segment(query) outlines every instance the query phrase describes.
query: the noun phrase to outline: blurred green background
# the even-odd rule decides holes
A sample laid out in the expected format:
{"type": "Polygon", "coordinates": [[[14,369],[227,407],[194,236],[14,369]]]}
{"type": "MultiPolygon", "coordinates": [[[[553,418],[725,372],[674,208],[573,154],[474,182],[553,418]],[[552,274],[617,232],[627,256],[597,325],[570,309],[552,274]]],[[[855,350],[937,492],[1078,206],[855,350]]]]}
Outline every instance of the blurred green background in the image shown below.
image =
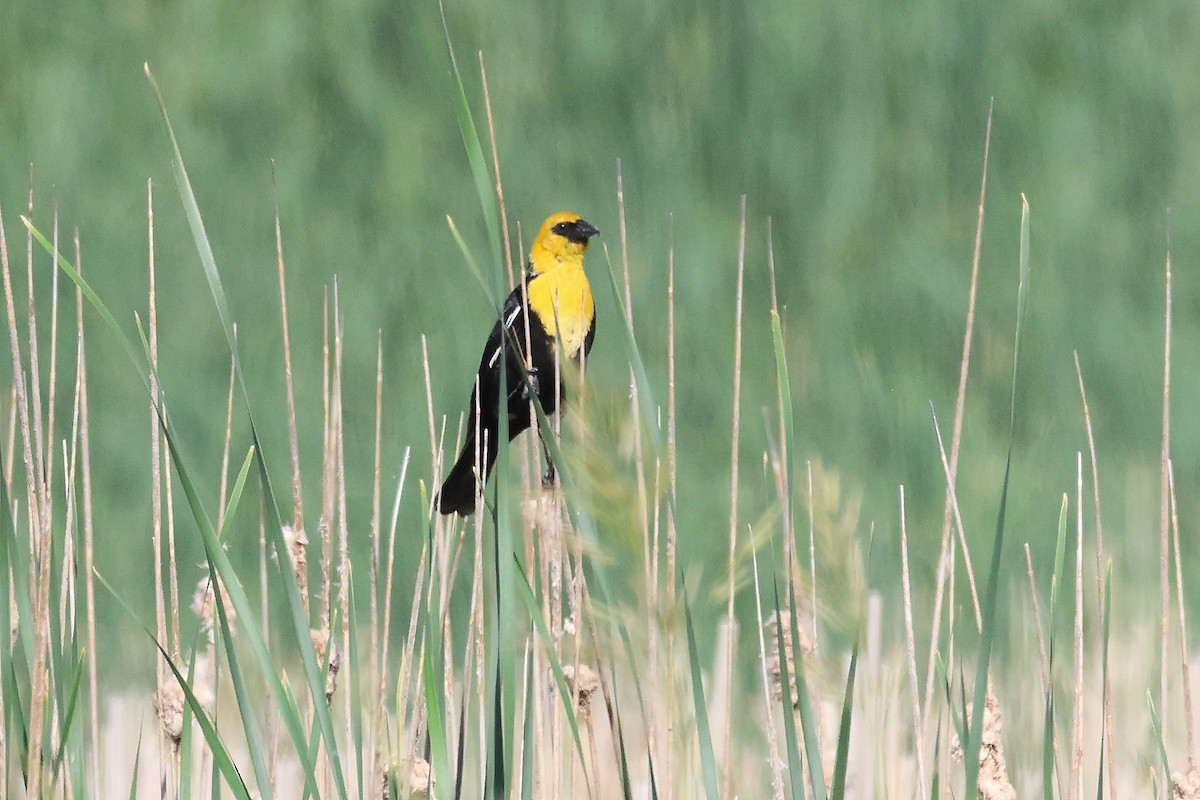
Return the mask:
{"type": "MultiPolygon", "coordinates": [[[[960,482],[965,524],[977,543],[991,537],[1006,446],[1021,192],[1032,205],[1032,290],[1021,372],[1010,535],[1048,557],[1062,492],[1074,493],[1076,453],[1086,447],[1071,352],[1078,350],[1096,424],[1107,539],[1123,549],[1122,571],[1151,573],[1156,558],[1164,266],[1169,228],[1175,267],[1174,457],[1184,525],[1194,518],[1200,465],[1200,369],[1200,94],[1200,8],[1194,3],[837,3],[447,1],[446,16],[478,120],[483,121],[476,52],[485,55],[509,214],[528,233],[548,212],[570,207],[597,224],[619,269],[616,162],[624,174],[635,319],[651,377],[665,400],[665,296],[668,242],[674,242],[678,275],[680,506],[684,558],[715,576],[724,557],[739,196],[748,196],[742,520],[755,520],[770,500],[760,461],[766,442],[761,410],[776,397],[769,337],[766,223],[772,219],[779,294],[785,317],[801,454],[839,473],[844,496],[862,495],[859,530],[876,522],[876,586],[896,589],[897,485],[905,484],[917,575],[929,575],[940,529],[943,480],[928,405],[935,403],[947,437],[952,422],[989,99],[996,98],[977,325],[960,482]]],[[[290,298],[310,519],[318,508],[322,302],[336,275],[345,321],[350,518],[360,535],[368,522],[375,342],[382,335],[386,375],[384,483],[395,480],[404,446],[413,446],[412,476],[431,478],[420,338],[428,336],[436,414],[460,414],[489,322],[487,299],[463,261],[444,220],[453,216],[477,254],[489,253],[458,129],[441,20],[436,2],[117,1],[5,3],[0,7],[0,195],[11,256],[23,257],[22,214],[32,167],[37,223],[48,229],[54,202],[66,227],[79,226],[85,271],[127,327],[146,304],[146,184],[153,181],[164,379],[171,410],[216,497],[228,357],[170,173],[168,144],[142,64],[149,61],[163,91],[232,303],[271,457],[285,475],[286,446],[274,251],[271,163],[275,161],[290,298]]],[[[125,587],[149,581],[148,415],[142,390],[115,343],[95,326],[90,343],[101,571],[125,587]]],[[[600,334],[591,362],[594,390],[615,405],[625,396],[626,369],[601,249],[588,257],[599,300],[600,334]]],[[[401,541],[415,559],[421,511],[410,501],[401,516],[401,541]]],[[[38,286],[49,287],[49,259],[39,255],[38,286]]],[[[183,540],[194,563],[200,554],[183,521],[183,540]]]]}

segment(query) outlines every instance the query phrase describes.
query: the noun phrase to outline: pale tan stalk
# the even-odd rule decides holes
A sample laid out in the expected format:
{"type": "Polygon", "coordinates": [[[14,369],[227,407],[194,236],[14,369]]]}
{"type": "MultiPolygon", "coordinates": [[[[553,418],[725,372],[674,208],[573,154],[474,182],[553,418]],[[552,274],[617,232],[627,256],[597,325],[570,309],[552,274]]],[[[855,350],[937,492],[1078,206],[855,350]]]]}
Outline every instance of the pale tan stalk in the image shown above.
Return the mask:
{"type": "MultiPolygon", "coordinates": [[[[1103,615],[1106,554],[1104,541],[1100,502],[1100,489],[1098,471],[1098,460],[1090,412],[1077,349],[1073,354],[1080,393],[1091,466],[1096,549],[1097,609],[1103,615]]],[[[1110,797],[1116,782],[1113,731],[1111,679],[1106,672],[1103,676],[1102,699],[1104,760],[1108,770],[1107,793],[1110,797]]]]}
{"type": "MultiPolygon", "coordinates": [[[[51,512],[48,501],[48,486],[46,481],[48,470],[47,460],[51,458],[45,451],[51,444],[43,438],[46,427],[43,419],[39,348],[36,329],[37,323],[33,274],[33,234],[27,231],[26,239],[27,261],[26,265],[27,279],[27,326],[29,354],[29,374],[28,393],[29,403],[32,410],[32,427],[35,471],[31,474],[44,523],[48,526],[51,512]]],[[[32,181],[31,179],[28,200],[28,218],[32,219],[34,206],[32,181]]],[[[42,541],[31,542],[31,554],[37,557],[42,541]]],[[[55,248],[57,252],[57,219],[55,214],[53,235],[55,248]]],[[[39,536],[45,535],[43,531],[39,531],[39,536]]],[[[29,174],[32,180],[32,168],[29,174]]]]}
{"type": "Polygon", "coordinates": [[[483,52],[479,50],[478,55],[485,112],[491,151],[496,193],[499,213],[499,219],[508,281],[510,285],[514,285],[516,281],[508,224],[494,124],[494,119],[490,99],[489,85],[484,62],[483,52]]]}
{"type": "Polygon", "coordinates": [[[780,750],[774,715],[774,703],[771,696],[771,682],[768,666],[768,652],[763,632],[766,625],[762,608],[760,578],[757,557],[757,548],[751,548],[751,554],[753,570],[757,636],[759,647],[759,660],[761,684],[763,691],[764,711],[766,718],[765,727],[768,745],[768,758],[772,772],[772,800],[784,800],[784,787],[782,769],[783,760],[780,750]]]}
{"type": "MultiPolygon", "coordinates": [[[[377,737],[386,715],[386,709],[382,702],[384,698],[385,672],[380,659],[381,650],[379,620],[381,509],[382,408],[383,374],[382,332],[377,331],[377,345],[371,511],[369,527],[370,545],[369,578],[369,620],[370,634],[366,690],[367,695],[377,697],[380,704],[369,710],[370,728],[377,737]]],[[[368,765],[367,774],[374,784],[378,769],[378,747],[372,747],[367,751],[368,765]]]]}
{"type": "Polygon", "coordinates": [[[928,796],[926,774],[924,737],[920,711],[920,685],[917,677],[915,639],[912,609],[912,599],[906,519],[905,498],[904,487],[902,483],[899,487],[899,504],[901,545],[903,602],[907,666],[912,695],[914,747],[917,766],[918,788],[918,797],[928,796]]]}
{"type": "MultiPolygon", "coordinates": [[[[405,719],[409,712],[410,678],[414,663],[418,666],[416,676],[419,680],[423,651],[417,654],[414,662],[414,651],[417,639],[417,623],[421,616],[421,606],[428,589],[425,585],[426,565],[431,555],[427,540],[423,539],[420,557],[416,566],[416,579],[410,604],[409,621],[396,682],[397,691],[396,704],[397,743],[403,737],[405,719]]],[[[389,550],[385,597],[390,597],[395,538],[402,487],[408,464],[408,449],[406,453],[393,506],[389,550]]],[[[384,663],[387,663],[388,639],[386,635],[389,629],[390,615],[390,602],[384,607],[384,663]]],[[[418,691],[413,702],[411,729],[414,733],[414,749],[418,714],[417,709],[422,705],[418,691]]],[[[387,690],[381,687],[381,694],[387,690]]],[[[384,704],[382,696],[379,703],[384,704]]]]}
{"type": "Polygon", "coordinates": [[[815,503],[812,461],[806,460],[806,475],[808,507],[809,562],[811,601],[811,630],[813,653],[817,652],[818,643],[817,598],[817,585],[815,543],[816,538],[815,521],[815,503]]]}
{"type": "MultiPolygon", "coordinates": [[[[675,511],[678,498],[677,485],[677,426],[676,385],[675,267],[675,255],[672,216],[671,221],[671,237],[668,252],[667,319],[667,465],[669,490],[672,501],[667,508],[667,524],[665,550],[666,572],[666,602],[664,618],[666,622],[666,665],[674,664],[676,627],[673,623],[676,611],[677,547],[677,523],[675,511]]],[[[663,728],[667,735],[667,744],[659,759],[665,779],[663,788],[664,800],[671,798],[672,756],[673,748],[670,741],[670,733],[673,729],[673,716],[674,704],[672,695],[668,691],[663,706],[663,728]]]]}
{"type": "MultiPolygon", "coordinates": [[[[77,366],[79,402],[79,436],[81,479],[81,505],[84,540],[84,557],[87,640],[88,656],[89,716],[92,750],[89,767],[92,787],[99,787],[99,765],[104,756],[99,730],[95,596],[95,564],[93,510],[90,452],[90,421],[88,401],[86,348],[83,321],[83,300],[81,287],[75,286],[77,345],[77,366]]],[[[81,274],[83,270],[79,235],[77,229],[74,234],[75,269],[81,274]]],[[[5,785],[2,770],[0,770],[0,786],[5,785]]]]}
{"type": "MultiPolygon", "coordinates": [[[[732,674],[737,635],[734,625],[735,567],[739,506],[739,461],[741,397],[743,314],[747,199],[744,193],[741,197],[735,297],[732,422],[730,465],[730,502],[728,534],[726,601],[726,615],[730,628],[727,646],[724,653],[726,674],[732,674]]],[[[722,754],[727,761],[723,776],[724,794],[730,794],[730,772],[728,768],[728,757],[732,733],[732,692],[726,692],[723,711],[722,754]]]]}
{"type": "Polygon", "coordinates": [[[17,415],[18,408],[17,403],[15,381],[9,392],[10,398],[10,406],[6,440],[6,457],[4,463],[4,478],[6,487],[11,496],[13,485],[13,465],[16,449],[17,415]]]}
{"type": "Polygon", "coordinates": [[[1039,657],[1039,661],[1043,692],[1048,693],[1050,689],[1050,677],[1048,653],[1042,626],[1042,621],[1029,543],[1025,542],[1023,549],[1025,557],[1027,577],[1030,591],[1031,607],[1033,615],[1039,657]]]}
{"type": "MultiPolygon", "coordinates": [[[[426,334],[421,334],[420,338],[422,358],[422,366],[424,382],[427,418],[430,443],[430,452],[434,475],[438,475],[442,472],[443,452],[439,440],[438,428],[435,421],[432,398],[432,383],[426,334]]],[[[443,417],[443,428],[442,437],[444,437],[445,421],[443,417]]],[[[428,512],[433,514],[432,505],[428,512]]],[[[431,502],[434,493],[430,492],[431,502]]]]}
{"type": "MultiPolygon", "coordinates": [[[[380,657],[377,668],[380,677],[378,702],[380,712],[386,715],[386,695],[388,688],[386,677],[389,673],[389,652],[391,615],[396,533],[398,525],[399,510],[411,452],[411,447],[405,447],[390,518],[387,552],[387,563],[384,575],[382,638],[380,657]]],[[[418,617],[418,603],[420,595],[420,586],[424,579],[424,559],[428,556],[423,536],[422,554],[417,563],[416,582],[417,586],[410,611],[410,627],[406,644],[406,651],[411,653],[411,645],[414,634],[414,626],[418,617]]],[[[403,716],[403,705],[397,702],[397,717],[403,716]]],[[[403,673],[397,685],[403,687],[403,673]]]]}
{"type": "Polygon", "coordinates": [[[1076,531],[1077,535],[1074,583],[1075,592],[1074,625],[1074,700],[1072,718],[1072,765],[1070,785],[1070,796],[1083,800],[1083,731],[1082,727],[1084,654],[1083,611],[1083,482],[1082,453],[1077,453],[1076,506],[1076,531]]]}
{"type": "MultiPolygon", "coordinates": [[[[628,246],[627,225],[621,160],[616,160],[616,184],[618,219],[618,231],[622,265],[624,296],[628,330],[633,336],[634,326],[634,315],[628,246]]],[[[649,557],[648,515],[649,504],[646,487],[645,464],[641,425],[635,425],[633,429],[634,461],[638,499],[638,519],[643,539],[643,567],[648,569],[649,557]]],[[[630,401],[633,418],[640,419],[640,392],[631,363],[629,370],[630,401]]],[[[645,420],[645,424],[652,424],[652,420],[645,420]]]]}
{"type": "Polygon", "coordinates": [[[977,632],[982,630],[982,618],[972,563],[963,526],[954,484],[954,478],[951,465],[947,457],[936,413],[931,402],[930,408],[940,455],[950,497],[959,545],[963,548],[963,560],[970,590],[977,632]]]}
{"type": "Polygon", "coordinates": [[[333,531],[335,507],[335,416],[333,388],[333,368],[331,344],[329,294],[327,289],[323,312],[323,335],[322,354],[323,374],[322,389],[323,411],[322,444],[321,513],[318,524],[318,530],[322,548],[320,562],[321,588],[321,603],[318,626],[327,630],[331,618],[332,588],[333,531]]]}
{"type": "MultiPolygon", "coordinates": [[[[344,319],[341,311],[339,285],[335,277],[334,283],[335,299],[335,372],[334,376],[336,489],[338,559],[338,602],[341,636],[341,652],[338,659],[347,659],[350,651],[350,609],[351,567],[349,554],[345,466],[344,405],[343,389],[344,371],[344,319]]],[[[343,691],[341,695],[343,699],[346,741],[352,741],[350,705],[351,699],[349,691],[343,691]]],[[[334,678],[331,669],[330,678],[334,678]]]]}
{"type": "Polygon", "coordinates": [[[42,603],[39,579],[41,572],[41,551],[48,553],[49,548],[41,548],[42,508],[38,495],[38,471],[35,467],[28,398],[20,350],[10,268],[5,233],[0,225],[0,269],[3,279],[13,372],[22,441],[23,466],[26,477],[26,501],[28,505],[30,550],[29,580],[30,592],[36,592],[33,620],[35,628],[35,648],[31,678],[30,709],[30,738],[26,764],[28,768],[28,792],[30,797],[38,797],[41,787],[43,708],[46,696],[45,653],[48,634],[47,601],[42,603]]]}
{"type": "Polygon", "coordinates": [[[963,419],[965,415],[965,399],[971,356],[983,229],[994,98],[990,101],[986,125],[982,171],[975,232],[962,352],[948,465],[950,478],[945,498],[941,541],[936,577],[929,649],[924,694],[925,699],[921,727],[927,726],[933,701],[933,685],[943,605],[948,572],[952,572],[953,560],[946,557],[950,550],[951,524],[955,503],[952,490],[956,480],[963,419]]]}
{"type": "Polygon", "coordinates": [[[1160,544],[1159,561],[1160,593],[1160,691],[1158,705],[1162,729],[1167,729],[1168,664],[1169,616],[1169,492],[1168,467],[1170,456],[1170,410],[1172,323],[1172,270],[1169,234],[1165,265],[1164,334],[1160,471],[1160,544]]]}
{"type": "MultiPolygon", "coordinates": [[[[286,286],[286,276],[274,159],[272,161],[272,187],[274,206],[274,227],[281,316],[281,326],[284,362],[289,447],[292,471],[293,517],[292,527],[297,534],[304,531],[303,504],[293,373],[291,353],[288,305],[286,286]]],[[[307,612],[307,591],[304,597],[307,612]]]]}
{"type": "Polygon", "coordinates": [[[1182,567],[1179,533],[1179,526],[1173,469],[1173,462],[1168,461],[1168,478],[1170,493],[1171,526],[1174,555],[1176,602],[1179,624],[1181,659],[1181,681],[1184,700],[1183,711],[1185,716],[1188,768],[1189,772],[1196,769],[1195,752],[1194,710],[1191,687],[1186,615],[1186,608],[1184,600],[1184,573],[1182,567]]]}
{"type": "MultiPolygon", "coordinates": [[[[162,487],[163,478],[162,451],[163,444],[159,418],[161,394],[158,382],[158,338],[153,193],[152,181],[147,180],[148,292],[148,337],[150,360],[150,393],[149,420],[151,440],[150,445],[152,536],[154,559],[155,608],[156,634],[160,642],[168,642],[167,615],[167,597],[163,571],[163,542],[162,487]]],[[[158,691],[164,691],[169,672],[165,660],[160,657],[157,661],[158,691]]]]}
{"type": "MultiPolygon", "coordinates": [[[[52,513],[50,509],[54,459],[52,453],[55,442],[56,396],[58,320],[58,293],[59,271],[56,265],[52,264],[51,293],[51,309],[49,363],[45,428],[46,432],[45,439],[47,454],[44,465],[43,490],[48,516],[52,513]]],[[[52,248],[54,253],[59,253],[59,219],[57,199],[53,203],[53,213],[52,248]]],[[[31,285],[31,308],[33,304],[32,283],[31,285]]],[[[31,350],[35,347],[31,340],[31,350]]]]}

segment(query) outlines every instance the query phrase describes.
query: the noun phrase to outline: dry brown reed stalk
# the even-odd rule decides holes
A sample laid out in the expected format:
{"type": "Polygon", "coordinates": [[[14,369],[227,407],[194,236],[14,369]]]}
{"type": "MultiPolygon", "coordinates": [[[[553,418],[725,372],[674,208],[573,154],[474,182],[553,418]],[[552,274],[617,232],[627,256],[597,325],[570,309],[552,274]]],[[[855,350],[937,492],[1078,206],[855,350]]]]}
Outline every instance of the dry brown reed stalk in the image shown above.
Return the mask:
{"type": "Polygon", "coordinates": [[[319,561],[321,605],[318,614],[323,626],[327,626],[331,618],[333,538],[335,491],[335,432],[336,424],[334,419],[333,368],[331,346],[329,293],[326,289],[323,306],[322,369],[322,403],[323,407],[321,493],[321,511],[318,523],[318,532],[321,545],[321,553],[319,561]]]}
{"type": "Polygon", "coordinates": [[[1163,729],[1167,727],[1168,660],[1170,612],[1169,561],[1169,491],[1168,468],[1170,456],[1170,411],[1172,324],[1172,273],[1171,252],[1168,219],[1168,237],[1165,263],[1162,410],[1160,462],[1160,544],[1159,561],[1160,595],[1160,692],[1157,704],[1163,729]]]}
{"type": "MultiPolygon", "coordinates": [[[[293,517],[291,527],[303,539],[304,534],[303,502],[293,372],[290,337],[289,314],[286,285],[286,274],[275,172],[275,164],[272,159],[272,188],[274,207],[274,229],[281,316],[281,326],[287,411],[288,438],[292,472],[293,517]]],[[[307,589],[301,592],[307,612],[307,589]]]]}
{"type": "Polygon", "coordinates": [[[317,664],[319,669],[324,669],[328,658],[328,670],[324,689],[326,705],[330,705],[337,687],[337,679],[341,666],[343,652],[332,639],[330,630],[326,628],[312,628],[310,632],[317,664]]]}
{"type": "MultiPolygon", "coordinates": [[[[398,739],[390,734],[387,704],[391,617],[395,546],[399,509],[409,461],[410,448],[405,447],[390,521],[387,550],[387,561],[383,581],[383,619],[381,627],[382,640],[379,659],[375,668],[379,677],[376,702],[378,717],[376,721],[375,741],[394,742],[398,739]]],[[[416,586],[410,607],[408,636],[405,641],[404,657],[396,682],[396,720],[398,726],[403,727],[406,711],[404,696],[407,686],[406,677],[417,618],[421,584],[424,579],[424,561],[427,556],[427,548],[423,538],[420,556],[416,563],[416,586]]],[[[397,749],[393,744],[389,750],[396,753],[397,749]]],[[[376,745],[372,753],[379,753],[376,745]]]]}
{"type": "MultiPolygon", "coordinates": [[[[1030,590],[1033,621],[1038,648],[1040,673],[1043,696],[1048,696],[1051,689],[1051,673],[1047,647],[1043,630],[1043,622],[1036,587],[1030,546],[1025,542],[1024,549],[1027,578],[1030,590]]],[[[1066,796],[1062,782],[1064,778],[1059,758],[1058,737],[1052,734],[1049,745],[1051,747],[1054,773],[1050,776],[1043,776],[1046,781],[1056,779],[1060,796],[1066,796]]],[[[1065,514],[1068,498],[1065,492],[1062,499],[1062,507],[1065,514]]]]}
{"type": "MultiPolygon", "coordinates": [[[[383,358],[382,351],[382,330],[377,332],[374,433],[372,471],[371,515],[368,529],[370,546],[369,557],[369,651],[367,660],[366,693],[367,697],[383,697],[381,690],[385,683],[384,670],[380,668],[380,640],[378,599],[380,582],[381,490],[383,358]]],[[[378,731],[383,720],[385,710],[381,704],[369,710],[370,729],[373,735],[378,731]]],[[[369,747],[367,755],[369,760],[367,775],[377,775],[377,747],[369,747]]]]}
{"type": "MultiPolygon", "coordinates": [[[[22,443],[23,466],[26,477],[26,493],[30,546],[29,585],[35,596],[33,619],[35,630],[35,649],[31,674],[30,715],[30,743],[27,758],[27,765],[40,765],[42,760],[43,709],[46,695],[47,673],[45,655],[48,639],[48,596],[43,599],[43,589],[48,593],[49,581],[40,580],[49,570],[49,552],[48,539],[44,539],[42,513],[45,507],[40,500],[41,481],[36,477],[40,472],[35,465],[28,396],[21,357],[6,235],[0,225],[0,271],[2,275],[12,359],[13,377],[22,443]]],[[[41,787],[42,769],[28,769],[30,795],[36,797],[41,787]]],[[[32,219],[32,192],[31,188],[28,213],[32,219]]],[[[32,258],[32,245],[30,241],[28,258],[32,258]]]]}
{"type": "Polygon", "coordinates": [[[903,483],[899,488],[899,511],[901,544],[902,586],[907,668],[912,694],[914,749],[917,765],[918,797],[927,797],[927,783],[924,752],[924,734],[921,724],[920,701],[920,688],[917,677],[914,630],[912,608],[911,578],[906,520],[905,495],[903,483]]]}
{"type": "MultiPolygon", "coordinates": [[[[51,444],[44,437],[47,427],[43,419],[41,382],[34,281],[33,276],[33,238],[31,230],[26,233],[27,319],[29,362],[28,400],[32,413],[32,430],[35,468],[29,479],[34,482],[35,492],[44,529],[31,551],[36,555],[43,540],[49,542],[49,517],[51,513],[49,498],[47,452],[51,444]]],[[[28,202],[29,219],[33,219],[34,201],[33,187],[31,179],[28,202]]],[[[58,233],[57,209],[55,205],[53,221],[53,238],[56,252],[58,233]]],[[[44,575],[49,575],[48,561],[44,575]]]]}
{"type": "Polygon", "coordinates": [[[515,273],[509,232],[506,206],[504,196],[493,114],[490,99],[489,85],[482,51],[478,51],[478,57],[485,114],[491,151],[492,161],[499,215],[499,225],[502,238],[507,277],[509,285],[515,285],[517,277],[515,273]]]}
{"type": "MultiPolygon", "coordinates": [[[[1050,677],[1048,653],[1043,630],[1043,624],[1036,586],[1030,545],[1027,541],[1023,547],[1026,566],[1026,574],[1030,592],[1031,607],[1038,650],[1041,679],[1043,692],[1049,693],[1050,687],[1050,677]]],[[[1064,503],[1067,498],[1064,494],[1064,503]]]]}
{"type": "MultiPolygon", "coordinates": [[[[53,483],[53,473],[55,436],[57,369],[58,307],[58,289],[59,271],[55,267],[51,273],[51,293],[49,359],[45,429],[45,447],[46,451],[42,476],[44,496],[47,507],[47,514],[50,514],[51,490],[53,483]]],[[[53,203],[52,249],[54,253],[59,253],[59,219],[57,199],[53,203]]],[[[31,353],[34,349],[37,339],[32,312],[35,302],[31,270],[30,274],[31,342],[31,353]]],[[[32,246],[32,238],[30,234],[28,245],[32,246]]]]}
{"type": "Polygon", "coordinates": [[[976,224],[962,351],[948,466],[950,478],[945,498],[941,541],[935,587],[924,695],[925,699],[921,724],[923,730],[928,725],[932,706],[936,659],[946,584],[955,562],[946,556],[954,550],[950,545],[953,507],[952,489],[956,481],[963,420],[965,415],[965,398],[971,358],[983,230],[994,98],[990,101],[986,125],[979,199],[977,207],[976,224]]]}
{"type": "MultiPolygon", "coordinates": [[[[648,516],[650,503],[648,498],[642,425],[634,425],[632,430],[634,451],[635,485],[638,493],[638,525],[643,541],[643,567],[648,569],[650,559],[649,550],[650,544],[648,516]]],[[[621,256],[627,328],[632,336],[634,328],[634,314],[628,245],[627,222],[621,160],[616,159],[616,182],[619,244],[621,256]]],[[[640,393],[632,363],[629,370],[631,415],[633,419],[639,419],[640,393]]],[[[651,420],[645,420],[645,424],[650,424],[651,420]]]]}
{"type": "Polygon", "coordinates": [[[1178,514],[1172,461],[1168,461],[1168,475],[1170,503],[1172,539],[1174,555],[1176,601],[1179,626],[1181,669],[1181,683],[1183,692],[1188,770],[1190,774],[1196,770],[1194,722],[1194,710],[1191,686],[1186,614],[1184,599],[1184,573],[1182,567],[1178,514]]]}
{"type": "MultiPolygon", "coordinates": [[[[350,616],[350,597],[352,573],[349,550],[349,532],[347,516],[345,434],[343,384],[344,378],[344,319],[340,304],[339,286],[335,276],[334,283],[335,327],[335,372],[334,376],[335,430],[334,454],[336,461],[336,500],[338,556],[338,606],[340,621],[341,645],[338,653],[339,663],[342,655],[350,652],[350,628],[354,623],[350,616]]],[[[347,742],[352,740],[352,720],[349,692],[343,692],[345,732],[347,742]]],[[[331,667],[329,675],[331,683],[327,690],[327,703],[336,685],[336,671],[331,667]]]]}
{"type": "MultiPolygon", "coordinates": [[[[149,415],[152,525],[151,533],[154,557],[155,626],[157,641],[167,644],[170,640],[167,619],[168,614],[178,614],[175,608],[168,609],[169,601],[163,571],[164,566],[162,485],[169,472],[164,470],[162,457],[163,439],[159,418],[162,395],[158,382],[158,341],[153,183],[147,180],[147,264],[148,286],[147,306],[150,367],[150,388],[149,415]]],[[[159,756],[161,769],[173,786],[178,778],[184,702],[183,691],[171,674],[164,656],[156,655],[156,690],[151,699],[159,724],[160,745],[159,756]]],[[[171,649],[172,655],[178,655],[178,650],[171,649]]]]}
{"type": "MultiPolygon", "coordinates": [[[[677,498],[677,426],[676,383],[675,271],[675,256],[672,216],[671,221],[671,238],[668,250],[667,327],[667,466],[669,490],[672,498],[677,498]]],[[[669,613],[673,613],[676,606],[676,555],[677,531],[673,503],[666,508],[668,513],[665,556],[666,560],[666,607],[669,613]]],[[[673,664],[674,626],[669,624],[667,632],[667,662],[673,664]]]]}

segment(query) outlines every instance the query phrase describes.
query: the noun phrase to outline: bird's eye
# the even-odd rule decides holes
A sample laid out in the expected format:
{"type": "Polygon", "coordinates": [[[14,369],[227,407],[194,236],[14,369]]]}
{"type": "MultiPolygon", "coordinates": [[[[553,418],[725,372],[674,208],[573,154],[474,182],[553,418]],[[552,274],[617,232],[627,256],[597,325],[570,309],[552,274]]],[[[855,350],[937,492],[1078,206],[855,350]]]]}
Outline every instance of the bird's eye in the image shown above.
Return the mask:
{"type": "Polygon", "coordinates": [[[566,233],[568,225],[569,224],[565,222],[561,222],[556,224],[552,230],[556,233],[562,235],[566,233]]]}

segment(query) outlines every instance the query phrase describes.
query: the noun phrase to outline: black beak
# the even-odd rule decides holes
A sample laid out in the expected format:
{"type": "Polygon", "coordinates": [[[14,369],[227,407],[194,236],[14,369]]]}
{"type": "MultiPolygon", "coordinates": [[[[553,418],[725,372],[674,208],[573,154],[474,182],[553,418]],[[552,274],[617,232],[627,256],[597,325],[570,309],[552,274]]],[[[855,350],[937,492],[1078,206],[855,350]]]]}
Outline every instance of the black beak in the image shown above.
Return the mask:
{"type": "Polygon", "coordinates": [[[597,235],[601,232],[595,226],[583,219],[579,219],[575,224],[575,230],[576,234],[581,240],[585,242],[592,237],[597,235]]]}

